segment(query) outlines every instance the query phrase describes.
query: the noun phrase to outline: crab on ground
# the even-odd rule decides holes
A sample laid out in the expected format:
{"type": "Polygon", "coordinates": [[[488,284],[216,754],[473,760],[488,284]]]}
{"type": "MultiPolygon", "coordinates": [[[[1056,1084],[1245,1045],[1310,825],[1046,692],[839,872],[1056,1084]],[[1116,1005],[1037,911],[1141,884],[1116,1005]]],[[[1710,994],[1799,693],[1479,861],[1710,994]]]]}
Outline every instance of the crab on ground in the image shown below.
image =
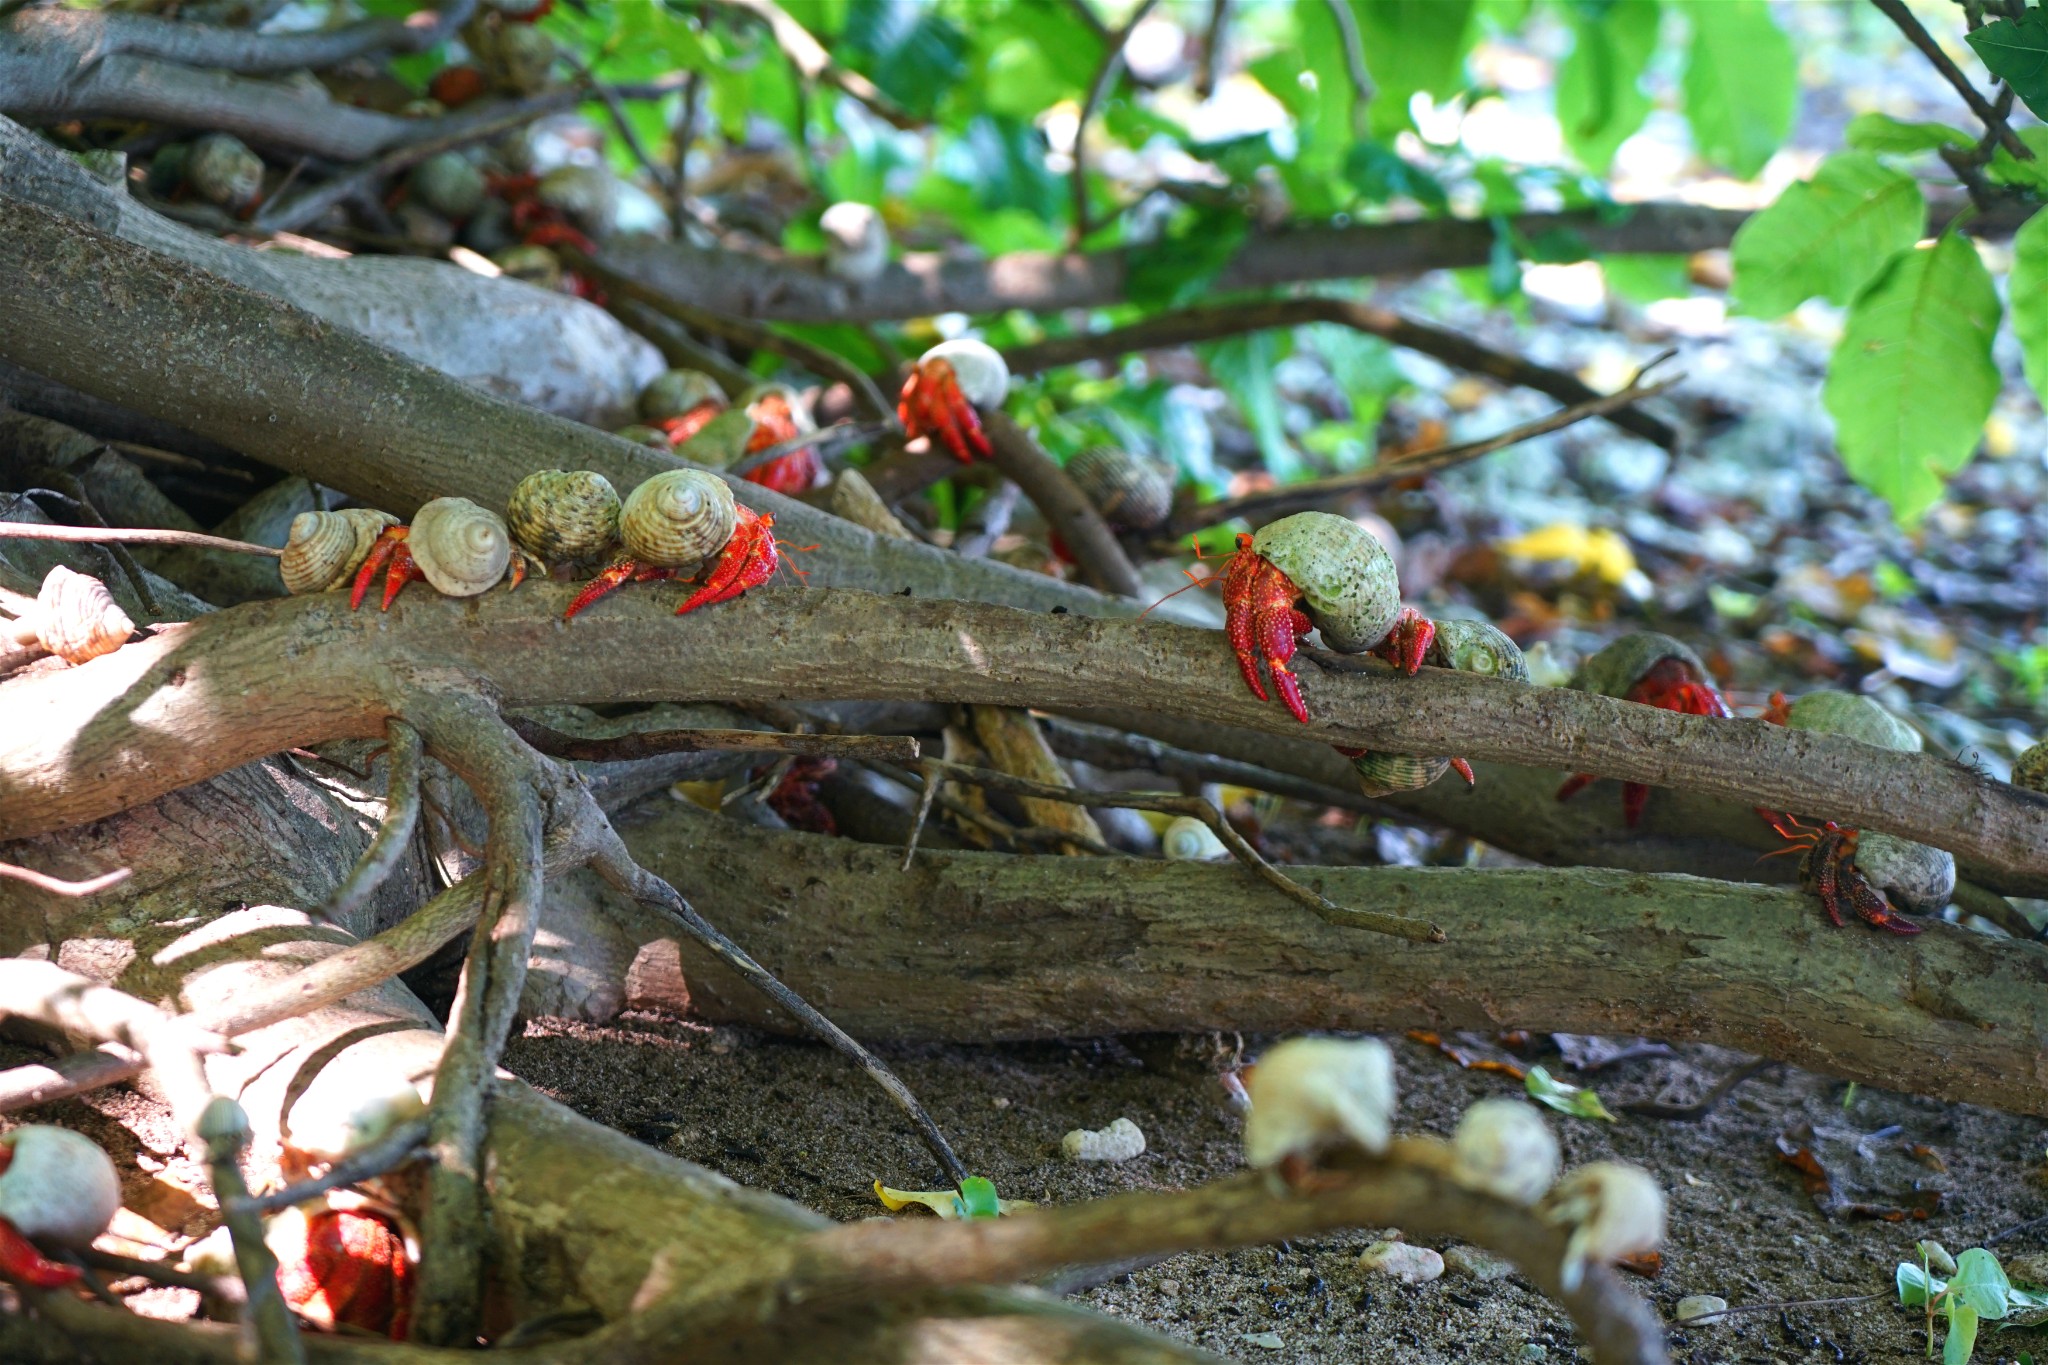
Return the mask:
{"type": "Polygon", "coordinates": [[[286,1210],[267,1225],[265,1239],[279,1263],[277,1275],[281,1295],[299,1316],[328,1331],[352,1328],[403,1341],[408,1327],[413,1271],[400,1221],[392,1214],[361,1200],[340,1195],[322,1205],[286,1210]]]}
{"type": "Polygon", "coordinates": [[[931,348],[921,356],[899,394],[898,415],[909,438],[928,436],[964,463],[971,463],[976,456],[989,457],[993,449],[981,422],[980,410],[999,406],[1008,392],[1009,371],[1001,355],[985,343],[969,339],[956,339],[931,348]]]}
{"type": "Polygon", "coordinates": [[[1834,926],[1845,926],[1844,909],[1849,909],[1871,926],[1902,936],[1919,935],[1924,927],[1895,910],[1884,895],[1857,866],[1856,855],[1861,831],[1828,821],[1810,825],[1790,815],[1759,808],[1757,812],[1789,845],[1766,857],[1801,851],[1799,868],[1800,884],[1819,898],[1834,926]]]}

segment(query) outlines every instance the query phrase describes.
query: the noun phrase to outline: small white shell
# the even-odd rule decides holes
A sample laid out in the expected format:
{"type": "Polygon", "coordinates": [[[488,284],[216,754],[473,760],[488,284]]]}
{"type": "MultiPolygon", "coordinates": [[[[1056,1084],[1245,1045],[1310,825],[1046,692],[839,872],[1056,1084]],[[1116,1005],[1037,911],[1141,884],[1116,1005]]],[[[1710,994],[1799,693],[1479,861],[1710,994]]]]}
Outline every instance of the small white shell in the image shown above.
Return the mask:
{"type": "Polygon", "coordinates": [[[1007,396],[1010,379],[1009,368],[1000,353],[983,342],[966,337],[939,343],[918,358],[920,367],[928,361],[942,360],[950,365],[963,396],[977,409],[998,408],[1007,396]]]}
{"type": "Polygon", "coordinates": [[[1665,1236],[1665,1197],[1656,1182],[1639,1167],[1613,1162],[1597,1162],[1572,1171],[1555,1185],[1536,1211],[1546,1222],[1571,1229],[1561,1273],[1564,1290],[1576,1290],[1588,1263],[1606,1264],[1625,1257],[1658,1250],[1665,1236]]]}
{"type": "Polygon", "coordinates": [[[72,1248],[85,1248],[106,1228],[121,1205],[121,1183],[112,1161],[95,1142],[69,1129],[48,1125],[26,1125],[0,1137],[0,1143],[12,1147],[12,1158],[5,1172],[0,1174],[0,1216],[25,1236],[72,1248]]]}
{"type": "Polygon", "coordinates": [[[1230,857],[1229,850],[1207,824],[1192,816],[1179,816],[1170,821],[1161,835],[1161,848],[1165,857],[1172,860],[1207,861],[1230,857]]]}
{"type": "Polygon", "coordinates": [[[1554,1184],[1560,1168],[1559,1147],[1554,1135],[1533,1106],[1515,1099],[1481,1099],[1466,1110],[1454,1136],[1453,1178],[1464,1187],[1488,1192],[1520,1205],[1532,1205],[1554,1184]]]}
{"type": "Polygon", "coordinates": [[[1349,518],[1313,511],[1295,514],[1270,523],[1255,534],[1252,549],[1285,573],[1301,592],[1309,615],[1331,649],[1345,653],[1363,653],[1383,641],[1400,614],[1399,581],[1393,560],[1377,538],[1349,518]]]}
{"type": "Polygon", "coordinates": [[[520,481],[507,503],[506,523],[519,547],[543,563],[594,557],[607,551],[616,541],[621,501],[609,480],[595,471],[554,469],[534,472],[520,481]]]}
{"type": "Polygon", "coordinates": [[[677,568],[699,562],[720,550],[731,538],[737,523],[737,508],[730,490],[720,478],[700,470],[667,470],[641,483],[627,495],[620,516],[620,537],[629,556],[643,563],[677,568]]]}
{"type": "Polygon", "coordinates": [[[1142,1131],[1128,1117],[1119,1117],[1101,1130],[1073,1130],[1063,1136],[1062,1153],[1068,1160],[1119,1162],[1129,1160],[1143,1154],[1146,1149],[1146,1140],[1142,1131]]]}
{"type": "Polygon", "coordinates": [[[59,565],[52,568],[40,588],[35,626],[39,646],[72,664],[80,664],[120,648],[134,631],[134,623],[115,601],[100,580],[59,565]]]}
{"type": "Polygon", "coordinates": [[[1270,1049],[1258,1059],[1247,1088],[1252,1108],[1243,1131],[1246,1160],[1255,1168],[1271,1167],[1290,1155],[1311,1158],[1324,1149],[1349,1142],[1375,1153],[1386,1150],[1396,1101],[1392,1051],[1375,1039],[1291,1038],[1270,1049]]]}
{"type": "Polygon", "coordinates": [[[858,283],[870,281],[878,277],[889,261],[890,241],[881,213],[871,205],[850,201],[842,201],[829,206],[820,218],[820,227],[826,238],[826,267],[830,274],[858,283]]]}
{"type": "Polygon", "coordinates": [[[294,517],[279,565],[282,581],[288,593],[301,594],[329,591],[347,584],[385,527],[397,524],[396,518],[375,509],[354,508],[337,511],[312,511],[294,517]]]}
{"type": "Polygon", "coordinates": [[[414,560],[430,585],[445,595],[459,597],[475,596],[489,589],[504,577],[514,545],[504,519],[465,498],[446,497],[432,500],[416,512],[406,542],[414,560]]]}
{"type": "Polygon", "coordinates": [[[1954,896],[1957,874],[1953,855],[1943,850],[1876,831],[1859,832],[1853,863],[1871,884],[1879,888],[1903,908],[1922,914],[1939,913],[1954,896]]]}

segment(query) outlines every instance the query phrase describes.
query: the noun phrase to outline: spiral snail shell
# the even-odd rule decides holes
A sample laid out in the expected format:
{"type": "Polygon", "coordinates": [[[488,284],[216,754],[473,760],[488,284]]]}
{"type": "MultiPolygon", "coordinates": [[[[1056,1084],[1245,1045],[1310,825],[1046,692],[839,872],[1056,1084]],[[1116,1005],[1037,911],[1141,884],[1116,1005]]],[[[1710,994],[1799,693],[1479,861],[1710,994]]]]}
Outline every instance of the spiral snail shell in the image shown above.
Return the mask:
{"type": "Polygon", "coordinates": [[[1368,751],[1350,759],[1364,795],[1377,798],[1398,792],[1418,790],[1434,783],[1449,770],[1450,760],[1446,757],[1368,751]]]}
{"type": "Polygon", "coordinates": [[[1001,405],[1008,393],[1010,374],[1007,364],[999,352],[983,342],[968,338],[960,338],[940,343],[925,352],[918,360],[920,370],[929,362],[943,361],[949,365],[963,397],[976,408],[993,408],[1001,405]]]}
{"type": "Polygon", "coordinates": [[[1384,640],[1400,613],[1398,576],[1393,560],[1381,543],[1357,523],[1335,514],[1313,511],[1294,514],[1269,524],[1254,535],[1252,549],[1285,574],[1301,592],[1309,615],[1329,648],[1344,653],[1363,653],[1384,640]]]}
{"type": "Polygon", "coordinates": [[[99,580],[59,565],[50,570],[39,590],[36,609],[12,625],[11,633],[22,644],[34,644],[72,664],[81,664],[122,647],[134,630],[134,623],[99,580]]]}
{"type": "Polygon", "coordinates": [[[627,495],[619,516],[619,535],[628,555],[644,564],[677,568],[699,562],[720,550],[732,537],[737,524],[737,506],[729,489],[717,476],[695,469],[663,471],[637,486],[627,495]]]}
{"type": "MultiPolygon", "coordinates": [[[[1423,661],[1431,665],[1522,682],[1529,681],[1528,664],[1519,647],[1501,630],[1487,622],[1445,617],[1435,622],[1435,636],[1423,661]]],[[[1421,789],[1440,779],[1450,768],[1450,758],[1368,751],[1351,758],[1364,795],[1375,797],[1421,789]]]]}
{"type": "Polygon", "coordinates": [[[1193,816],[1180,816],[1169,822],[1161,836],[1162,855],[1171,860],[1206,861],[1229,857],[1228,849],[1208,825],[1193,816]]]}
{"type": "Polygon", "coordinates": [[[503,519],[467,499],[446,496],[426,503],[414,516],[406,543],[417,567],[432,587],[446,596],[465,597],[479,595],[504,578],[513,550],[511,535],[503,519]]]}
{"type": "Polygon", "coordinates": [[[726,402],[728,397],[722,387],[709,375],[690,369],[671,368],[662,372],[641,391],[638,402],[641,416],[652,423],[683,415],[707,401],[726,402]]]}
{"type": "Polygon", "coordinates": [[[1173,485],[1166,473],[1155,464],[1117,447],[1101,445],[1082,449],[1066,464],[1067,473],[1082,493],[1109,523],[1146,532],[1164,523],[1172,507],[1173,485]]]}
{"type": "Polygon", "coordinates": [[[1689,666],[1698,678],[1705,679],[1711,676],[1701,658],[1684,643],[1668,635],[1644,631],[1625,635],[1607,645],[1585,661],[1574,684],[1577,689],[1615,698],[1626,698],[1631,688],[1657,665],[1667,659],[1679,659],[1689,666]]]}
{"type": "Polygon", "coordinates": [[[610,482],[601,474],[588,470],[568,471],[553,469],[530,474],[516,486],[507,504],[506,523],[518,547],[543,563],[594,557],[607,551],[616,542],[621,500],[610,482]]]}
{"type": "Polygon", "coordinates": [[[366,557],[383,529],[397,523],[396,518],[375,509],[352,508],[339,511],[311,511],[299,514],[292,521],[279,566],[284,587],[291,594],[319,593],[345,586],[366,557]]]}
{"type": "MultiPolygon", "coordinates": [[[[1946,851],[1877,831],[1861,831],[1855,846],[1855,865],[1871,883],[1905,909],[1931,914],[1944,908],[1954,893],[1956,874],[1954,857],[1946,851]]],[[[1920,734],[1867,696],[1833,691],[1817,691],[1803,695],[1789,707],[1787,728],[1845,735],[1882,748],[1917,753],[1924,747],[1920,734]]]]}

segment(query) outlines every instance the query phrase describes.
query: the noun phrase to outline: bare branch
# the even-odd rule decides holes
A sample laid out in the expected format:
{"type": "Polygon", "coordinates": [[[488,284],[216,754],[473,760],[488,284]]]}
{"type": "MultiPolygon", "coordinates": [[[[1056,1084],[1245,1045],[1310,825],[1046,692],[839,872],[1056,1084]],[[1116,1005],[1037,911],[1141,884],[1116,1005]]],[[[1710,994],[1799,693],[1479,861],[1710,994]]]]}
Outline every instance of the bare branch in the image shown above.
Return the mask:
{"type": "Polygon", "coordinates": [[[529,745],[552,758],[576,761],[615,762],[680,752],[770,752],[854,758],[877,758],[904,763],[915,763],[920,755],[919,742],[910,736],[809,734],[714,728],[635,732],[606,738],[582,738],[555,730],[526,717],[508,716],[505,723],[529,745]]]}
{"type": "Polygon", "coordinates": [[[395,715],[385,722],[388,746],[386,807],[384,819],[375,837],[341,887],[330,897],[320,914],[331,921],[345,923],[377,890],[402,861],[410,845],[420,812],[422,744],[418,730],[395,715]]]}
{"type": "Polygon", "coordinates": [[[282,549],[187,531],[152,528],[104,528],[0,521],[0,539],[33,539],[71,542],[174,545],[278,558],[283,554],[282,549]]]}
{"type": "Polygon", "coordinates": [[[1087,170],[1085,139],[1090,121],[1113,87],[1124,66],[1124,49],[1137,26],[1147,17],[1158,0],[1141,0],[1120,30],[1107,36],[1105,53],[1089,86],[1086,98],[1079,113],[1074,133],[1070,181],[1071,215],[1068,242],[1070,248],[1077,247],[1092,228],[1088,207],[1087,170]]]}
{"type": "Polygon", "coordinates": [[[40,9],[17,14],[0,23],[0,43],[17,44],[55,62],[69,56],[86,64],[119,54],[156,58],[190,67],[212,68],[244,75],[260,75],[302,68],[322,69],[373,53],[423,51],[446,38],[474,12],[476,0],[451,0],[436,10],[424,9],[404,19],[364,19],[322,32],[267,34],[125,12],[40,9]]]}
{"type": "Polygon", "coordinates": [[[1871,0],[1875,7],[1889,19],[1962,98],[1972,112],[2007,151],[2020,160],[2033,160],[2033,151],[2013,132],[2002,113],[1987,101],[1912,13],[1903,0],[1871,0]]]}
{"type": "Polygon", "coordinates": [[[132,869],[121,868],[85,880],[69,881],[12,864],[0,863],[0,878],[19,880],[49,893],[70,897],[83,897],[92,895],[126,881],[132,874],[132,869]]]}
{"type": "Polygon", "coordinates": [[[985,415],[982,424],[992,446],[992,462],[1029,497],[1050,527],[1062,537],[1091,586],[1129,598],[1143,594],[1143,580],[1102,516],[1061,467],[1046,454],[1026,429],[1000,410],[985,415]]]}

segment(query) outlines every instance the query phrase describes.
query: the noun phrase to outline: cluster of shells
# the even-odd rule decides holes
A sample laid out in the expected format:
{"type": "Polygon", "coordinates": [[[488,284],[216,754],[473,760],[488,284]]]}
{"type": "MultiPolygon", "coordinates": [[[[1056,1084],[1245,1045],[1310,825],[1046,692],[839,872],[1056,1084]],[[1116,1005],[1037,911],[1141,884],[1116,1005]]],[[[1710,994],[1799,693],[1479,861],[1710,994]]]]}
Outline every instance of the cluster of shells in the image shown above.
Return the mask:
{"type": "MultiPolygon", "coordinates": [[[[639,484],[623,501],[604,475],[591,471],[544,470],[528,476],[515,487],[503,517],[465,498],[438,498],[422,506],[410,526],[405,544],[428,583],[443,595],[465,597],[482,593],[503,579],[516,553],[543,566],[595,560],[619,548],[639,563],[667,568],[688,568],[716,554],[731,538],[737,522],[737,506],[729,489],[718,477],[698,470],[667,470],[639,484]]],[[[293,521],[279,570],[291,593],[325,592],[348,585],[380,535],[397,519],[368,509],[303,513],[293,521]]]]}

